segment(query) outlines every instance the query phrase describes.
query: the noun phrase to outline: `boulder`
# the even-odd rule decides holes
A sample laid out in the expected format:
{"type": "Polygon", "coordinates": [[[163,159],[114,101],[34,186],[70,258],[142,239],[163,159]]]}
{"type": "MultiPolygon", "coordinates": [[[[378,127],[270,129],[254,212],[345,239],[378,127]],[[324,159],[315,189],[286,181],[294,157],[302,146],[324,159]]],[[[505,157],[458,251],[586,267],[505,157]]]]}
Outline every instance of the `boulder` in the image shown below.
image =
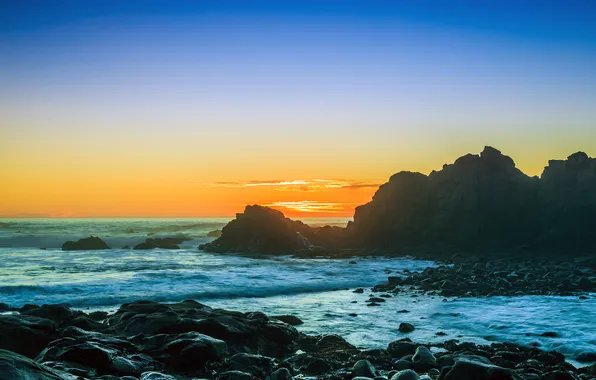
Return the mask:
{"type": "Polygon", "coordinates": [[[406,333],[414,331],[415,327],[411,324],[406,322],[401,322],[403,323],[400,323],[398,330],[403,333],[406,333]]]}
{"type": "Polygon", "coordinates": [[[419,372],[425,372],[431,369],[437,367],[437,362],[435,357],[426,346],[419,346],[416,350],[414,356],[412,357],[413,369],[419,372]]]}
{"type": "Polygon", "coordinates": [[[48,319],[24,315],[0,315],[0,349],[6,349],[31,358],[36,357],[50,342],[58,337],[57,328],[56,323],[48,319]]]}
{"type": "Polygon", "coordinates": [[[523,379],[511,370],[477,361],[464,359],[458,359],[452,367],[444,367],[438,380],[521,380],[523,379]]]}
{"type": "Polygon", "coordinates": [[[174,376],[152,371],[148,371],[141,374],[140,380],[177,380],[174,376]]]}
{"type": "Polygon", "coordinates": [[[100,250],[111,249],[103,240],[98,237],[90,236],[91,237],[79,239],[78,241],[68,241],[63,244],[62,250],[66,251],[83,250],[100,250]]]}
{"type": "Polygon", "coordinates": [[[76,380],[76,377],[64,372],[56,370],[36,362],[26,357],[11,351],[0,349],[0,379],[7,380],[17,379],[38,380],[76,380]]]}
{"type": "Polygon", "coordinates": [[[294,378],[288,369],[282,367],[271,373],[270,380],[293,380],[294,378]]]}
{"type": "Polygon", "coordinates": [[[365,377],[374,378],[376,374],[375,375],[376,372],[375,367],[367,360],[359,360],[359,361],[355,363],[352,369],[352,376],[357,377],[365,377]]]}
{"type": "Polygon", "coordinates": [[[403,370],[398,372],[392,376],[390,380],[419,380],[420,378],[416,372],[412,370],[408,369],[407,370],[403,370]]]}
{"type": "Polygon", "coordinates": [[[189,332],[180,334],[161,334],[149,336],[142,339],[137,344],[141,351],[148,354],[152,357],[163,363],[169,368],[179,371],[186,372],[200,369],[208,362],[221,361],[229,355],[227,344],[223,341],[206,335],[195,332],[189,332]]]}
{"type": "Polygon", "coordinates": [[[74,319],[77,314],[69,309],[68,306],[61,304],[55,304],[53,305],[43,305],[40,307],[36,307],[28,309],[22,312],[22,314],[42,318],[48,319],[53,321],[59,325],[67,321],[74,319]]]}
{"type": "Polygon", "coordinates": [[[406,338],[407,339],[402,339],[392,342],[388,345],[387,350],[391,357],[396,358],[401,358],[407,355],[413,355],[419,345],[417,344],[406,338]]]}
{"type": "Polygon", "coordinates": [[[291,315],[279,315],[277,316],[272,316],[272,318],[279,320],[290,325],[295,326],[300,325],[304,323],[301,319],[295,316],[291,315]]]}

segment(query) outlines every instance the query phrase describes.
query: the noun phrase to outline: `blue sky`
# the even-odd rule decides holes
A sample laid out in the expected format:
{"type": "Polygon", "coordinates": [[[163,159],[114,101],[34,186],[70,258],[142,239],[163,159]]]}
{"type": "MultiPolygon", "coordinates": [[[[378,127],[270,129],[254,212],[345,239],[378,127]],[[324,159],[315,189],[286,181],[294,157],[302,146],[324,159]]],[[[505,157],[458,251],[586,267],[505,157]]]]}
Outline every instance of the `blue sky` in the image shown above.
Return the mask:
{"type": "Polygon", "coordinates": [[[44,173],[58,179],[88,168],[114,178],[137,179],[154,169],[172,170],[208,182],[311,179],[316,178],[383,180],[399,170],[431,171],[460,155],[481,150],[484,145],[494,145],[515,158],[519,166],[530,174],[539,174],[549,158],[562,158],[579,149],[596,156],[596,1],[81,1],[2,1],[0,21],[0,159],[17,162],[13,174],[3,176],[26,187],[22,173],[44,173]]]}

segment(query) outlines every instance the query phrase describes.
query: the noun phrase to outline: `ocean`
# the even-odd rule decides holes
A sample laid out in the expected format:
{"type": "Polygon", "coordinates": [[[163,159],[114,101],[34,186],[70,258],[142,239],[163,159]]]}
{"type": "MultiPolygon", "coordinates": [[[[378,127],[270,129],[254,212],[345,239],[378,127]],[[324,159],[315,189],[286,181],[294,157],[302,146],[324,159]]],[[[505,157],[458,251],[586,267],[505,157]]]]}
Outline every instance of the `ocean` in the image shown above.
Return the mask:
{"type": "MultiPolygon", "coordinates": [[[[361,294],[352,293],[356,287],[370,287],[387,280],[387,275],[399,275],[403,270],[417,271],[436,264],[432,262],[402,258],[300,259],[288,256],[266,257],[209,254],[199,250],[197,245],[213,240],[207,234],[224,226],[228,219],[2,219],[0,223],[0,301],[18,308],[26,304],[67,303],[76,309],[114,311],[123,303],[141,299],[171,302],[193,299],[210,306],[242,311],[262,311],[270,315],[294,314],[306,322],[297,329],[310,334],[339,334],[360,348],[385,348],[389,342],[405,336],[398,331],[399,322],[411,322],[416,328],[408,337],[419,342],[440,342],[450,339],[483,343],[508,341],[557,350],[571,358],[584,351],[596,352],[596,297],[581,300],[577,297],[535,296],[464,298],[446,298],[409,292],[395,294],[379,307],[368,307],[365,302],[370,294],[368,290],[361,294]],[[149,237],[179,236],[192,239],[181,244],[181,250],[160,250],[138,251],[121,248],[126,245],[131,247],[149,237]],[[92,235],[101,236],[114,250],[64,252],[60,248],[64,241],[92,235]],[[560,337],[552,338],[539,336],[545,331],[556,331],[560,337]],[[440,330],[447,336],[436,336],[440,330]]],[[[305,223],[345,225],[347,219],[305,219],[305,223]]]]}

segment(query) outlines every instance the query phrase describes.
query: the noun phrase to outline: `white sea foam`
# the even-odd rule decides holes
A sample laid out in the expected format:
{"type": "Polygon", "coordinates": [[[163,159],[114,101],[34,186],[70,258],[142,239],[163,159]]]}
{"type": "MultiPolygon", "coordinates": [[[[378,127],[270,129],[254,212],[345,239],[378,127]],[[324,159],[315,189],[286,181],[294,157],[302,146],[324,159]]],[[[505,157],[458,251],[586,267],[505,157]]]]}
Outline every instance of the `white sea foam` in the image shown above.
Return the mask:
{"type": "MultiPolygon", "coordinates": [[[[417,341],[441,341],[452,339],[482,343],[493,341],[510,341],[526,344],[536,344],[545,349],[557,349],[571,358],[583,351],[596,351],[596,298],[530,296],[450,299],[406,293],[396,294],[379,307],[367,307],[365,303],[370,291],[357,295],[351,291],[357,287],[369,287],[387,280],[388,272],[395,276],[405,269],[420,270],[434,263],[397,258],[357,258],[357,264],[350,264],[351,259],[299,259],[287,257],[253,258],[239,256],[206,254],[196,249],[196,241],[191,241],[184,249],[139,251],[118,249],[99,251],[64,252],[58,249],[20,248],[0,248],[0,301],[13,306],[21,306],[28,303],[67,303],[76,308],[114,310],[122,303],[142,299],[151,299],[168,303],[192,298],[209,305],[245,311],[258,310],[271,314],[295,314],[306,322],[298,328],[309,333],[333,333],[341,335],[360,347],[384,347],[391,341],[404,336],[396,330],[401,321],[412,322],[417,329],[408,336],[417,341]],[[539,336],[545,331],[556,331],[561,337],[553,338],[539,336]],[[446,337],[435,336],[438,331],[446,332],[446,337]],[[397,313],[406,308],[410,313],[397,313]]],[[[105,233],[130,227],[130,223],[104,221],[99,231],[91,231],[92,223],[72,225],[73,236],[105,233]]],[[[175,230],[198,235],[222,225],[209,220],[189,222],[181,219],[179,228],[160,229],[170,234],[175,230]]],[[[168,221],[142,221],[137,224],[136,238],[141,238],[168,221]]],[[[68,227],[42,226],[45,234],[66,235],[68,227]]],[[[0,226],[0,234],[8,235],[6,226],[0,226]]],[[[110,237],[121,237],[126,234],[111,233],[110,237]]]]}

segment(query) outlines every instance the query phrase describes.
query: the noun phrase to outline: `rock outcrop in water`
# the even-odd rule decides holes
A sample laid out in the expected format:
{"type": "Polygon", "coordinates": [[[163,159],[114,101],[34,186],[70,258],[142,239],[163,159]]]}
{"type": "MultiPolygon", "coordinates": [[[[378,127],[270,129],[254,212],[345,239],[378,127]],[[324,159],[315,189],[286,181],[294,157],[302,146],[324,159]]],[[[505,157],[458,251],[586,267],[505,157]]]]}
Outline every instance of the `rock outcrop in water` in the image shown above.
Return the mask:
{"type": "Polygon", "coordinates": [[[392,176],[389,181],[378,189],[371,202],[356,208],[353,223],[348,227],[352,244],[359,246],[392,249],[430,248],[438,251],[499,252],[516,250],[547,251],[565,250],[577,253],[596,252],[596,159],[591,159],[584,153],[572,154],[566,161],[550,161],[541,177],[529,177],[516,168],[512,159],[493,148],[487,147],[478,155],[466,155],[427,176],[419,173],[401,172],[392,176]]]}
{"type": "Polygon", "coordinates": [[[596,160],[581,152],[569,156],[567,160],[551,160],[540,178],[527,176],[516,167],[513,160],[492,147],[487,147],[478,155],[468,154],[428,175],[411,172],[398,172],[377,190],[371,202],[356,208],[353,221],[346,230],[337,227],[311,228],[300,222],[285,218],[281,212],[262,206],[249,206],[222,230],[222,236],[213,242],[202,246],[203,250],[215,252],[316,255],[376,254],[399,254],[432,251],[438,258],[442,252],[450,255],[456,252],[475,253],[538,252],[542,254],[567,252],[576,255],[592,254],[596,252],[596,160]]]}
{"type": "Polygon", "coordinates": [[[150,238],[145,240],[145,242],[135,245],[133,249],[136,250],[146,250],[159,248],[162,249],[180,249],[179,244],[189,239],[183,238],[167,237],[165,238],[150,238]]]}
{"type": "Polygon", "coordinates": [[[208,252],[225,253],[231,252],[238,253],[283,254],[289,254],[302,250],[309,251],[317,246],[336,247],[342,239],[343,228],[326,226],[319,228],[312,228],[301,222],[286,218],[282,212],[268,207],[254,205],[246,207],[243,213],[238,213],[235,219],[228,223],[222,230],[221,236],[212,242],[200,246],[200,248],[208,252]]]}
{"type": "MultiPolygon", "coordinates": [[[[31,317],[24,314],[31,310],[39,316],[36,325],[53,326],[45,333],[49,339],[34,350],[14,351],[16,346],[9,340],[0,340],[0,379],[108,379],[125,378],[146,380],[159,379],[262,379],[283,380],[311,377],[319,379],[463,379],[478,380],[511,379],[589,379],[596,374],[595,366],[576,369],[560,353],[506,343],[479,345],[451,340],[434,344],[416,343],[407,338],[390,343],[386,349],[361,350],[337,335],[305,335],[292,326],[259,312],[245,313],[212,308],[194,301],[166,304],[146,301],[123,304],[117,312],[95,321],[90,314],[71,310],[63,305],[26,306],[13,316],[0,316],[0,332],[17,325],[31,326],[31,317]]],[[[21,337],[22,345],[29,343],[21,337]]]]}
{"type": "Polygon", "coordinates": [[[98,250],[111,249],[103,240],[98,237],[90,236],[91,237],[81,239],[77,241],[68,241],[63,244],[62,250],[66,251],[83,250],[98,250]]]}

